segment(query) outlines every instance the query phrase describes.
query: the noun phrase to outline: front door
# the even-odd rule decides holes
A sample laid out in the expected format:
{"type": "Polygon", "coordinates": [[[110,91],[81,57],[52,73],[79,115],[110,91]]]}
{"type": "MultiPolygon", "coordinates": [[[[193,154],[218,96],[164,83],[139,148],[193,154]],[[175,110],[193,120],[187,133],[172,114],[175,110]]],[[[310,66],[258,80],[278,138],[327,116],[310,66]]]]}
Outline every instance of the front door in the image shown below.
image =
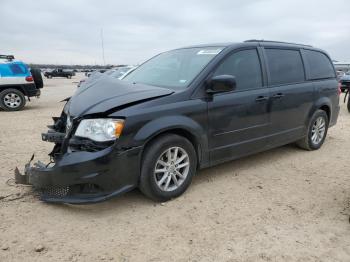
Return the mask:
{"type": "Polygon", "coordinates": [[[215,71],[213,76],[222,75],[230,75],[235,76],[237,85],[235,90],[231,92],[215,94],[208,103],[208,108],[209,128],[208,132],[211,163],[213,164],[245,155],[265,149],[267,139],[266,138],[269,127],[269,114],[268,110],[269,96],[269,89],[263,85],[263,79],[262,75],[261,64],[257,50],[256,48],[236,51],[225,58],[215,71]]]}

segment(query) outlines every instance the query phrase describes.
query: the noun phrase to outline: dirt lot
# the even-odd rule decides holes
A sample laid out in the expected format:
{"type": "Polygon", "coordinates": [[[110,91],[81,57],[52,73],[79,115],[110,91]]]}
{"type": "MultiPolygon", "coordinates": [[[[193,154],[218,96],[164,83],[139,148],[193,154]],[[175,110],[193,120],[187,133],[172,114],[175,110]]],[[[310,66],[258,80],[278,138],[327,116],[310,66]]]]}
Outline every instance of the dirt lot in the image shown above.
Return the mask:
{"type": "Polygon", "coordinates": [[[29,103],[24,111],[12,113],[0,112],[0,198],[12,194],[0,201],[0,261],[218,261],[350,261],[350,229],[349,218],[350,178],[349,174],[350,130],[350,115],[343,104],[337,126],[329,130],[328,138],[320,151],[307,152],[292,146],[287,146],[201,171],[187,192],[179,198],[163,204],[153,202],[145,198],[137,190],[101,204],[85,206],[55,205],[42,203],[33,196],[24,194],[30,192],[28,187],[8,185],[6,181],[13,176],[14,166],[23,167],[34,151],[39,159],[46,160],[52,145],[41,141],[40,134],[51,122],[49,117],[59,115],[63,105],[59,101],[71,95],[79,77],[71,79],[47,79],[42,97],[29,103]]]}

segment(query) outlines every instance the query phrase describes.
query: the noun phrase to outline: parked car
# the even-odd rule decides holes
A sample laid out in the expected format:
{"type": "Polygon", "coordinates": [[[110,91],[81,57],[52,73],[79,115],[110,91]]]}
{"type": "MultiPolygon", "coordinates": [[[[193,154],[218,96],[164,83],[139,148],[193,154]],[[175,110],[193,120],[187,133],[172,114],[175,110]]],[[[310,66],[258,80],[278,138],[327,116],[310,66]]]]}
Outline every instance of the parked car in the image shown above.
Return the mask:
{"type": "Polygon", "coordinates": [[[337,77],[337,79],[339,79],[344,76],[345,73],[343,71],[339,70],[336,71],[337,77]]]}
{"type": "Polygon", "coordinates": [[[100,69],[98,70],[91,70],[85,73],[85,76],[89,77],[96,74],[103,73],[107,71],[107,69],[100,69]]]}
{"type": "Polygon", "coordinates": [[[350,89],[350,71],[346,72],[342,77],[340,77],[339,81],[340,87],[342,92],[346,92],[345,91],[350,89]]]}
{"type": "Polygon", "coordinates": [[[339,110],[339,91],[334,67],[327,53],[310,46],[277,42],[252,40],[241,43],[193,46],[174,50],[160,54],[144,63],[121,80],[105,76],[91,85],[83,85],[67,102],[60,117],[54,119],[54,124],[47,133],[42,134],[42,140],[56,143],[50,155],[54,163],[49,165],[38,162],[32,166],[27,164],[24,176],[16,169],[15,175],[17,183],[28,183],[43,191],[42,200],[50,202],[91,203],[102,201],[138,187],[146,196],[158,201],[167,201],[185,192],[197,170],[294,142],[300,147],[310,151],[319,149],[325,140],[328,128],[336,124],[339,110]]]}
{"type": "Polygon", "coordinates": [[[65,77],[69,79],[76,74],[75,73],[75,72],[71,70],[59,69],[53,69],[55,70],[45,72],[44,75],[44,76],[48,78],[59,77],[65,77]]]}
{"type": "Polygon", "coordinates": [[[107,71],[104,73],[112,77],[119,79],[121,79],[127,74],[136,68],[135,66],[123,66],[115,68],[114,68],[107,71]]]}
{"type": "Polygon", "coordinates": [[[34,68],[29,69],[29,67],[21,61],[15,60],[14,56],[10,55],[0,55],[0,108],[6,111],[17,111],[23,109],[26,103],[26,96],[30,101],[30,97],[39,97],[41,93],[40,89],[43,88],[43,82],[40,69],[34,68]]]}
{"type": "Polygon", "coordinates": [[[137,67],[133,66],[123,66],[121,67],[113,68],[108,70],[103,73],[101,73],[97,71],[93,74],[88,77],[88,78],[81,79],[78,84],[77,87],[79,87],[84,84],[91,83],[92,81],[96,81],[99,77],[106,76],[115,77],[113,78],[121,79],[130,72],[137,67]]]}

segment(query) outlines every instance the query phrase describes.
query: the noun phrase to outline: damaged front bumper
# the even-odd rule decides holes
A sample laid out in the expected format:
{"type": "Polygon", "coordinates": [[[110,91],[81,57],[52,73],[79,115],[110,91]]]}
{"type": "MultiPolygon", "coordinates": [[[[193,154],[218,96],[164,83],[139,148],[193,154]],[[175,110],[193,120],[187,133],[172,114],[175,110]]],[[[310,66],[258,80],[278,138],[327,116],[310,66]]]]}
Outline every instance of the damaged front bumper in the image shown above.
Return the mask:
{"type": "Polygon", "coordinates": [[[140,148],[135,148],[119,152],[113,152],[113,148],[108,148],[101,151],[92,153],[88,152],[76,152],[65,154],[58,162],[48,165],[46,165],[39,161],[33,164],[29,163],[25,166],[24,174],[21,174],[17,168],[15,174],[16,183],[31,185],[41,193],[41,199],[46,202],[69,203],[75,204],[94,203],[102,201],[131,190],[136,187],[138,179],[138,168],[136,164],[139,157],[140,148]]]}
{"type": "Polygon", "coordinates": [[[47,164],[47,165],[39,161],[33,164],[34,155],[25,167],[23,175],[16,167],[15,174],[15,181],[19,184],[23,184],[32,185],[34,189],[40,191],[41,200],[48,202],[80,204],[100,202],[115,196],[131,190],[137,186],[140,168],[139,166],[142,147],[137,147],[125,149],[118,149],[113,145],[107,147],[103,149],[92,152],[82,151],[70,151],[58,153],[65,138],[63,134],[52,130],[47,133],[43,134],[42,140],[56,143],[53,152],[49,155],[53,156],[54,162],[47,164]]]}

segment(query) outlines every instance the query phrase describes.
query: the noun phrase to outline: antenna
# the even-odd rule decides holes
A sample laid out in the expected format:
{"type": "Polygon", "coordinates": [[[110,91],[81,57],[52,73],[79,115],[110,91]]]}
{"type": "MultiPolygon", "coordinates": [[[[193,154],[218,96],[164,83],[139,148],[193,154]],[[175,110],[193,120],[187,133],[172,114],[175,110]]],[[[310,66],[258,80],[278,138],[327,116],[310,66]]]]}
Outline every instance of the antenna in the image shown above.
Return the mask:
{"type": "Polygon", "coordinates": [[[101,30],[101,41],[102,53],[103,65],[105,65],[105,59],[104,44],[103,29],[102,27],[101,30]]]}

